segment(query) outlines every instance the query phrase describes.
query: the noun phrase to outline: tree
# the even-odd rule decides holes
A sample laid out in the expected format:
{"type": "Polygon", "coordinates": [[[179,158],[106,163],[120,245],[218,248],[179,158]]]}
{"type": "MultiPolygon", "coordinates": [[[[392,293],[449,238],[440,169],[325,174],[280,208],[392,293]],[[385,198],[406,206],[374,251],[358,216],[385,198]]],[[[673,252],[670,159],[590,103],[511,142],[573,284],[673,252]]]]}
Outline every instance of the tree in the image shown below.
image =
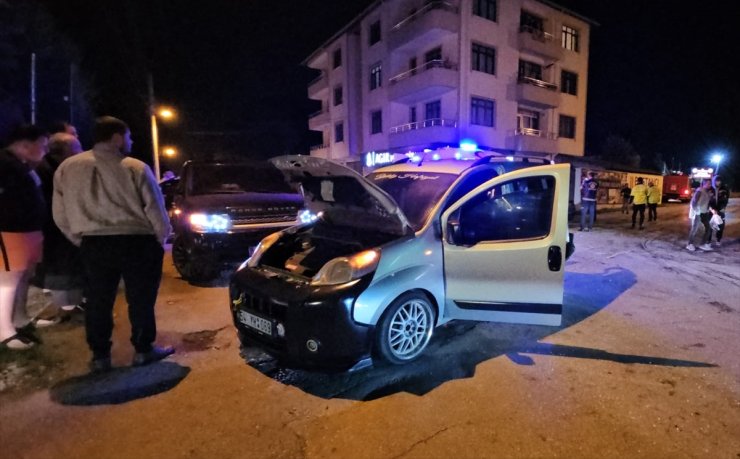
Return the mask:
{"type": "Polygon", "coordinates": [[[603,143],[599,157],[599,159],[622,165],[630,166],[635,168],[640,167],[640,163],[641,157],[629,141],[623,137],[616,135],[609,135],[603,143]]]}

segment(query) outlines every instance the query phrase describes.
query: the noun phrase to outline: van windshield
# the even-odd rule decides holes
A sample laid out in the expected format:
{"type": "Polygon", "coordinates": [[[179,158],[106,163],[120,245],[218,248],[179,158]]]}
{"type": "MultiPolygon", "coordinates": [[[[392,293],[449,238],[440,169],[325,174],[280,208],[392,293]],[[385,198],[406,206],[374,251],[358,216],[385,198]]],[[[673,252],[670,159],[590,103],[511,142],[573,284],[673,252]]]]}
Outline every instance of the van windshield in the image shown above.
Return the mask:
{"type": "Polygon", "coordinates": [[[270,164],[261,165],[243,164],[199,164],[194,165],[188,185],[188,195],[223,194],[236,194],[249,192],[260,193],[295,193],[284,180],[281,172],[270,164]]]}
{"type": "Polygon", "coordinates": [[[432,209],[458,176],[454,174],[423,172],[379,172],[368,175],[367,179],[382,189],[394,199],[408,220],[414,230],[418,231],[425,223],[432,209]]]}

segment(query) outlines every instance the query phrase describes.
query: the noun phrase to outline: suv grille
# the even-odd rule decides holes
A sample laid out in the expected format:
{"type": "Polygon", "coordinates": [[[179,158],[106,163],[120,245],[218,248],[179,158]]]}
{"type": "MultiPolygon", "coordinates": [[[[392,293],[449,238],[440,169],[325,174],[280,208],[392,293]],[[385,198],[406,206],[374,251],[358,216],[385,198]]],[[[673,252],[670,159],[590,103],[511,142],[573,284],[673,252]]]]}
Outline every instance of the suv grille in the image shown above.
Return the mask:
{"type": "Polygon", "coordinates": [[[274,215],[270,216],[258,215],[251,216],[239,215],[232,216],[232,223],[235,225],[254,224],[267,223],[273,223],[280,222],[291,223],[296,221],[296,214],[289,215],[274,215]]]}

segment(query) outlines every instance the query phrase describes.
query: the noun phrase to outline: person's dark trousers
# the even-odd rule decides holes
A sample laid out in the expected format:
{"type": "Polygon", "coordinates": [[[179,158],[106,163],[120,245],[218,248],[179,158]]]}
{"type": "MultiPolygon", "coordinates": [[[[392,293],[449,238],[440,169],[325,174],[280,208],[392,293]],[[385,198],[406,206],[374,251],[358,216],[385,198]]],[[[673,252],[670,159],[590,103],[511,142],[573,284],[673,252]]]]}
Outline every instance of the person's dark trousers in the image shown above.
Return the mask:
{"type": "Polygon", "coordinates": [[[651,221],[657,221],[657,203],[652,203],[648,204],[648,220],[651,221]]]}
{"type": "Polygon", "coordinates": [[[627,214],[629,214],[629,207],[628,209],[629,203],[629,199],[623,198],[622,207],[622,213],[627,214]]]}
{"type": "Polygon", "coordinates": [[[702,244],[707,244],[711,241],[712,235],[712,231],[713,231],[711,227],[710,222],[712,216],[712,212],[701,213],[700,216],[701,222],[704,227],[704,234],[702,238],[702,244]]]}
{"type": "Polygon", "coordinates": [[[646,204],[633,204],[632,223],[632,227],[635,228],[637,214],[639,213],[639,225],[642,229],[644,223],[645,215],[645,210],[646,204]]]}
{"type": "Polygon", "coordinates": [[[591,201],[583,200],[581,203],[581,217],[580,228],[582,231],[585,227],[590,230],[593,226],[595,218],[596,206],[596,201],[591,201]],[[589,217],[587,222],[587,213],[589,217]]]}
{"type": "Polygon", "coordinates": [[[112,329],[113,331],[113,308],[120,280],[124,281],[128,312],[131,325],[131,341],[137,353],[149,352],[156,337],[156,326],[154,308],[161,279],[164,250],[153,235],[115,235],[113,236],[91,236],[83,237],[81,247],[81,255],[87,278],[87,287],[88,301],[85,313],[87,342],[93,354],[93,360],[110,356],[112,329]]]}
{"type": "Polygon", "coordinates": [[[722,223],[719,227],[715,234],[716,234],[716,241],[719,242],[722,240],[724,230],[725,226],[725,212],[723,211],[717,211],[717,212],[720,216],[722,219],[722,223]]]}

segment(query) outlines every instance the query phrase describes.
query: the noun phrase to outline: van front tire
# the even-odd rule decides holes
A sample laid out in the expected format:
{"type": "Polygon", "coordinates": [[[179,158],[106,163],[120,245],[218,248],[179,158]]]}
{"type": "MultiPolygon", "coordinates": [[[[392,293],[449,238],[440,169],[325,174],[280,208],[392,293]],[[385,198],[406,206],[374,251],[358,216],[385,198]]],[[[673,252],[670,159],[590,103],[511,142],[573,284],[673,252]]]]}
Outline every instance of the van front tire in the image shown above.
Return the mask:
{"type": "Polygon", "coordinates": [[[407,292],[400,296],[390,305],[381,318],[377,328],[375,348],[382,359],[392,364],[399,365],[411,362],[419,357],[427,346],[432,334],[435,319],[434,308],[426,295],[416,292],[407,292]]]}

